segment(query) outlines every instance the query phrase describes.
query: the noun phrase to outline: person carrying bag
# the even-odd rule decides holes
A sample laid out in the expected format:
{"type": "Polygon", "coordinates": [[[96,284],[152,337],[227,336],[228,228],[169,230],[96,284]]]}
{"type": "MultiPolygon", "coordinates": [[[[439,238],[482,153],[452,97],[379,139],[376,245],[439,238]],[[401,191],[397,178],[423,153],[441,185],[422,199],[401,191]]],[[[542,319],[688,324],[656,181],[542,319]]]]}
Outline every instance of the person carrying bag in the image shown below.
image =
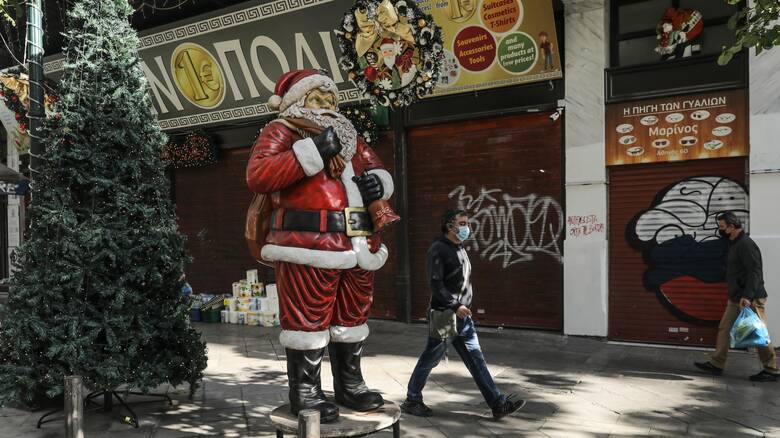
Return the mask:
{"type": "Polygon", "coordinates": [[[401,407],[403,411],[411,415],[428,417],[434,412],[423,402],[422,391],[432,370],[446,354],[448,341],[450,341],[469,371],[496,419],[502,418],[522,408],[526,402],[513,394],[508,396],[501,393],[494,382],[483,356],[470,310],[473,293],[471,282],[471,264],[463,243],[471,235],[467,214],[461,210],[448,210],[442,217],[441,227],[442,235],[434,241],[427,253],[427,272],[432,293],[429,312],[429,331],[425,349],[419,359],[408,384],[407,398],[401,407]]]}

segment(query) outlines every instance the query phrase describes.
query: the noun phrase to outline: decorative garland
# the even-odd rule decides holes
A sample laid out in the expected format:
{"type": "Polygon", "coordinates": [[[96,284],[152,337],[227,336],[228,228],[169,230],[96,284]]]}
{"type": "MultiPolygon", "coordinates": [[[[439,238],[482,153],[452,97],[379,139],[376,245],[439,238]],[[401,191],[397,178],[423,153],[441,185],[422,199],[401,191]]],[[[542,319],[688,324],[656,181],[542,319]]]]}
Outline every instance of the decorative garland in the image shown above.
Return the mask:
{"type": "Polygon", "coordinates": [[[217,163],[217,150],[216,146],[206,132],[200,131],[194,131],[186,135],[183,140],[179,139],[170,139],[162,151],[161,158],[166,166],[176,169],[199,167],[217,163]]]}
{"type": "Polygon", "coordinates": [[[432,92],[438,80],[440,68],[444,57],[441,30],[433,21],[432,17],[421,10],[414,0],[357,0],[354,6],[345,13],[340,28],[336,30],[343,56],[340,60],[340,66],[363,93],[379,105],[397,107],[406,106],[432,92]]]}
{"type": "MultiPolygon", "coordinates": [[[[15,146],[20,153],[26,153],[29,149],[29,143],[27,117],[28,110],[25,103],[28,98],[26,94],[26,83],[21,82],[18,77],[5,75],[0,83],[0,97],[8,109],[14,112],[16,121],[18,122],[17,130],[22,135],[17,138],[15,146]],[[19,87],[25,97],[21,97],[13,87],[19,87]],[[11,78],[10,82],[7,78],[11,78]]],[[[51,116],[59,117],[59,114],[53,114],[53,105],[58,101],[58,97],[54,94],[45,94],[44,102],[46,115],[51,116]]]]}
{"type": "Polygon", "coordinates": [[[0,82],[0,96],[4,101],[7,108],[15,113],[15,118],[19,125],[19,131],[22,133],[26,133],[27,129],[27,125],[25,121],[27,117],[27,110],[15,91],[0,82]]]}
{"type": "Polygon", "coordinates": [[[338,111],[352,122],[357,132],[365,141],[370,147],[375,147],[378,140],[379,130],[373,118],[373,114],[371,104],[358,104],[345,106],[338,111]]]}

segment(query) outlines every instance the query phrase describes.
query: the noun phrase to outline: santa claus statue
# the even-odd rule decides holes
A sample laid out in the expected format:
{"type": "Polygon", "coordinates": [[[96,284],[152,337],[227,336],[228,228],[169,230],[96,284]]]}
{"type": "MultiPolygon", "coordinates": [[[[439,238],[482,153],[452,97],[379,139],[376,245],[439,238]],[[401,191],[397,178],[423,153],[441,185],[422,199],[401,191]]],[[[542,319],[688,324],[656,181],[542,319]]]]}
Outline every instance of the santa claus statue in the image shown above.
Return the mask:
{"type": "Polygon", "coordinates": [[[336,402],[354,410],[367,411],[379,408],[384,402],[381,395],[368,389],[363,379],[360,364],[363,345],[370,331],[366,323],[372,301],[374,273],[384,265],[389,252],[373,232],[374,225],[366,207],[388,199],[393,193],[393,180],[372,149],[359,137],[350,121],[337,112],[337,86],[326,72],[318,70],[296,70],[284,74],[278,81],[269,105],[279,109],[279,116],[265,127],[256,139],[246,172],[248,186],[253,192],[270,196],[271,209],[270,229],[261,250],[262,259],[274,265],[280,304],[281,342],[286,351],[291,412],[296,415],[303,409],[320,410],[322,422],[331,422],[339,417],[338,407],[327,400],[321,388],[320,367],[327,346],[331,362],[336,402]]]}

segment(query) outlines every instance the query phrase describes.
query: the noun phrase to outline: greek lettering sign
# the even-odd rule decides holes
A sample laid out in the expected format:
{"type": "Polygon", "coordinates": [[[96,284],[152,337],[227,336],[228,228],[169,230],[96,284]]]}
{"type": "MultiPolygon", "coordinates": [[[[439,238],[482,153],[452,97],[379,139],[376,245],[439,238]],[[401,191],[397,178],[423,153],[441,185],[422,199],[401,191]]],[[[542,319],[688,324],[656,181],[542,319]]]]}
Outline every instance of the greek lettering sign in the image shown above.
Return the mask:
{"type": "MultiPolygon", "coordinates": [[[[142,68],[148,80],[155,111],[164,130],[186,129],[194,126],[244,121],[267,116],[274,112],[265,104],[273,92],[275,80],[284,72],[302,68],[326,68],[339,86],[339,102],[361,100],[360,92],[341,72],[338,65],[340,50],[332,30],[341,19],[344,11],[352,5],[352,0],[276,0],[268,2],[252,1],[141,33],[138,49],[142,68]]],[[[49,78],[56,78],[63,70],[63,57],[46,58],[44,69],[49,78]]]]}
{"type": "Polygon", "coordinates": [[[433,16],[435,22],[442,28],[445,58],[441,76],[434,95],[451,94],[558,78],[562,77],[552,4],[552,0],[417,0],[419,8],[433,16]]]}
{"type": "Polygon", "coordinates": [[[606,105],[606,165],[619,165],[741,156],[748,156],[748,118],[746,89],[719,92],[606,105]]]}

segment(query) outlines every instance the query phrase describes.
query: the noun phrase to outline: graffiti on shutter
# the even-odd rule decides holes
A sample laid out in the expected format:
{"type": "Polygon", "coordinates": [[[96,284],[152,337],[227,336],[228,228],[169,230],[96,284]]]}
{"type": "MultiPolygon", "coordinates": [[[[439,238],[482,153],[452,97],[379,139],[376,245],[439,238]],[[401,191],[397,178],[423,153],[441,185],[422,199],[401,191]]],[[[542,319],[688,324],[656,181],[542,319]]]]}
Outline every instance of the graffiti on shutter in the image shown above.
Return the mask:
{"type": "Polygon", "coordinates": [[[480,257],[489,261],[500,260],[504,269],[517,263],[532,261],[536,253],[549,256],[562,263],[559,243],[564,231],[564,221],[563,210],[558,202],[552,197],[533,194],[514,196],[499,188],[493,189],[480,188],[477,195],[468,194],[465,186],[461,185],[449,192],[449,198],[457,201],[458,208],[469,213],[473,236],[466,241],[466,247],[478,253],[480,257]]]}
{"type": "Polygon", "coordinates": [[[717,214],[731,210],[741,219],[747,231],[748,215],[748,194],[743,185],[726,177],[714,176],[702,176],[683,179],[660,191],[650,208],[637,214],[629,223],[626,232],[629,245],[642,252],[647,266],[643,280],[646,289],[656,294],[661,302],[674,314],[682,320],[696,324],[713,325],[719,322],[728,295],[725,280],[725,258],[728,251],[728,242],[718,236],[717,214]]]}

